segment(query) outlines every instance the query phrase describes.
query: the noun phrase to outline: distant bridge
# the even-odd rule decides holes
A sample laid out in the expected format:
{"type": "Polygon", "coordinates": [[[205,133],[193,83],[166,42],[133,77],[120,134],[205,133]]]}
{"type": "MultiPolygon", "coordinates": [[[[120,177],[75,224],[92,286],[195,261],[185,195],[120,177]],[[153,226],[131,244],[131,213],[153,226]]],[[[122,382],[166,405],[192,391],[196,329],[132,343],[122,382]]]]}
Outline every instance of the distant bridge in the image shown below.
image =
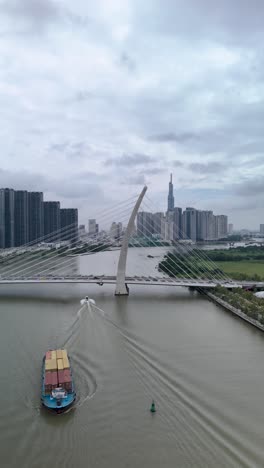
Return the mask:
{"type": "MultiPolygon", "coordinates": [[[[236,282],[230,281],[216,281],[204,279],[173,278],[165,277],[155,277],[151,276],[147,277],[143,276],[142,277],[136,276],[127,276],[125,279],[125,285],[159,286],[170,286],[212,289],[218,286],[223,286],[230,289],[235,288],[255,288],[260,289],[264,288],[264,282],[240,281],[236,282]]],[[[47,276],[42,276],[0,278],[0,284],[79,284],[95,284],[102,286],[105,284],[116,284],[117,278],[116,276],[109,276],[101,275],[97,276],[91,275],[77,275],[75,276],[71,275],[61,276],[49,275],[47,276]]]]}
{"type": "MultiPolygon", "coordinates": [[[[126,271],[126,265],[129,241],[134,230],[136,217],[148,187],[144,187],[137,199],[129,202],[129,207],[125,206],[129,218],[125,232],[118,237],[114,236],[112,240],[114,246],[118,240],[121,246],[116,275],[112,276],[103,275],[70,273],[68,268],[73,260],[72,255],[66,253],[67,249],[47,251],[39,253],[31,252],[32,244],[23,245],[24,250],[13,250],[5,252],[1,258],[0,269],[0,284],[4,285],[27,284],[96,284],[100,286],[107,284],[115,284],[115,295],[129,295],[129,285],[182,287],[212,289],[218,286],[222,286],[226,288],[264,289],[264,282],[244,281],[235,281],[227,277],[207,255],[205,251],[196,248],[192,253],[194,261],[191,266],[187,263],[190,252],[188,244],[181,244],[177,247],[182,254],[170,259],[166,267],[167,276],[153,276],[152,271],[143,271],[149,266],[149,260],[145,266],[142,262],[142,276],[127,276],[126,271]],[[181,277],[174,277],[174,265],[176,269],[181,277]],[[131,214],[131,205],[133,209],[131,214]]],[[[40,244],[47,244],[50,239],[58,238],[60,240],[64,238],[76,243],[76,225],[69,226],[50,234],[39,240],[40,244]]],[[[156,243],[152,236],[152,232],[146,224],[143,232],[137,227],[137,233],[146,236],[146,228],[149,233],[149,243],[157,247],[160,241],[156,243]]],[[[94,248],[90,247],[89,254],[98,252],[98,245],[95,241],[94,248]]],[[[104,251],[109,248],[109,242],[105,243],[104,251]]],[[[121,214],[125,207],[121,206],[121,214]]],[[[155,258],[149,254],[148,258],[155,258]]],[[[127,201],[121,202],[126,205],[127,201]]],[[[158,265],[154,264],[156,270],[158,265]]],[[[136,240],[140,242],[140,237],[136,240]]]]}

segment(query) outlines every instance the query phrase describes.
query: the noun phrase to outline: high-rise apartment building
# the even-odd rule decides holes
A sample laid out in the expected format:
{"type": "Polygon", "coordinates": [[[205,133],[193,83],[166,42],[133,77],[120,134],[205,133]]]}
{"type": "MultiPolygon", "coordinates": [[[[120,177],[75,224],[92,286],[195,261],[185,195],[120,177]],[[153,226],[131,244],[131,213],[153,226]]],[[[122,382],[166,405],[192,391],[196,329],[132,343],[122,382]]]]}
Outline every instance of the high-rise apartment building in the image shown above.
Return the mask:
{"type": "Polygon", "coordinates": [[[165,221],[165,226],[164,239],[168,241],[170,241],[174,240],[174,225],[173,221],[169,219],[165,221]]]}
{"type": "Polygon", "coordinates": [[[163,224],[165,220],[164,213],[162,212],[158,212],[154,213],[152,218],[153,222],[153,234],[162,235],[163,224]]]}
{"type": "Polygon", "coordinates": [[[228,224],[228,234],[231,235],[233,234],[233,230],[234,230],[233,224],[229,223],[231,224],[228,224]]]}
{"type": "Polygon", "coordinates": [[[219,215],[215,216],[215,230],[216,228],[215,234],[215,238],[218,239],[224,238],[227,237],[228,233],[228,217],[225,215],[219,215]]]}
{"type": "Polygon", "coordinates": [[[89,219],[88,222],[88,233],[91,237],[92,236],[96,235],[96,219],[89,219]]]}
{"type": "Polygon", "coordinates": [[[216,238],[215,235],[215,227],[214,216],[212,211],[200,210],[201,211],[197,211],[197,240],[204,241],[213,240],[216,238]]]}
{"type": "Polygon", "coordinates": [[[14,189],[4,188],[0,190],[0,248],[7,248],[14,247],[15,239],[15,221],[14,198],[14,189]]]}
{"type": "Polygon", "coordinates": [[[173,233],[173,238],[174,240],[178,240],[181,239],[183,234],[182,229],[183,228],[182,223],[182,208],[179,207],[175,207],[173,211],[173,222],[174,224],[173,229],[174,235],[173,233]]]}
{"type": "Polygon", "coordinates": [[[36,241],[42,241],[44,234],[44,215],[43,196],[43,192],[28,192],[28,208],[29,230],[29,242],[32,243],[36,241]]]}
{"type": "Polygon", "coordinates": [[[78,240],[78,209],[70,208],[66,208],[64,209],[60,209],[60,216],[61,236],[61,240],[64,241],[71,241],[71,243],[76,243],[78,240]]]}
{"type": "Polygon", "coordinates": [[[15,227],[15,246],[21,246],[27,244],[29,241],[29,214],[28,207],[29,209],[28,196],[28,192],[20,190],[14,192],[14,213],[15,221],[14,225],[15,227]]]}
{"type": "Polygon", "coordinates": [[[260,224],[260,234],[264,235],[264,224],[260,224]]]}
{"type": "Polygon", "coordinates": [[[191,207],[187,207],[185,211],[183,213],[183,232],[184,238],[190,239],[194,241],[194,243],[197,239],[197,210],[191,207]]]}
{"type": "Polygon", "coordinates": [[[153,214],[149,212],[139,212],[137,215],[137,232],[138,236],[144,236],[148,237],[154,234],[153,214]]]}
{"type": "Polygon", "coordinates": [[[114,222],[111,224],[110,233],[110,237],[113,239],[120,239],[122,235],[122,233],[123,227],[121,222],[114,222]]]}
{"type": "Polygon", "coordinates": [[[60,202],[56,201],[48,201],[43,203],[44,209],[44,230],[45,242],[54,242],[60,240],[60,230],[61,226],[60,221],[60,202]]]}

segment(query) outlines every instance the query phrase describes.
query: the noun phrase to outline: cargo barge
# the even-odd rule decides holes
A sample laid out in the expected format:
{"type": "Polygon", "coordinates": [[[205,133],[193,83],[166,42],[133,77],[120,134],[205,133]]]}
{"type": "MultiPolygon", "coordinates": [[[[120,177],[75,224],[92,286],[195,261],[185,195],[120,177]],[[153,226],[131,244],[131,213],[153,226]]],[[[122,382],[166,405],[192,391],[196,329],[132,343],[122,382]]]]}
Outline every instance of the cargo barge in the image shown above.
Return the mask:
{"type": "Polygon", "coordinates": [[[49,350],[43,358],[42,377],[42,391],[41,400],[43,405],[50,410],[56,413],[61,413],[68,409],[74,402],[76,397],[69,357],[65,349],[58,349],[56,350],[49,350]]]}

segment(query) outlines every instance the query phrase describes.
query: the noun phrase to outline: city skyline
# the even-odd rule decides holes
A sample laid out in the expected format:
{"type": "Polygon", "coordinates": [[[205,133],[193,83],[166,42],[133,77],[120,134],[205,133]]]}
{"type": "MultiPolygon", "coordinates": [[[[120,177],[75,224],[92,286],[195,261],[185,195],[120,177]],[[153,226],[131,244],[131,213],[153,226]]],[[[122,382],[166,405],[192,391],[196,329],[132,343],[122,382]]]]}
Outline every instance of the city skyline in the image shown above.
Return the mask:
{"type": "Polygon", "coordinates": [[[223,0],[216,15],[213,3],[190,0],[189,6],[179,0],[170,3],[170,15],[161,2],[118,0],[97,2],[40,0],[10,0],[1,3],[0,11],[3,27],[1,39],[1,103],[2,155],[0,169],[0,186],[10,186],[17,190],[44,191],[48,200],[60,200],[66,206],[78,208],[81,222],[85,222],[87,205],[94,208],[93,216],[104,206],[111,205],[136,193],[146,183],[158,210],[165,210],[167,193],[166,186],[169,174],[174,171],[175,197],[180,204],[225,212],[238,228],[257,229],[261,221],[264,192],[263,168],[264,162],[262,154],[264,141],[261,125],[263,108],[261,38],[264,30],[260,21],[264,8],[259,2],[258,9],[242,7],[238,18],[236,5],[223,0]]]}
{"type": "Polygon", "coordinates": [[[36,242],[43,242],[45,237],[45,242],[71,241],[74,242],[78,240],[78,209],[74,208],[61,208],[59,201],[46,201],[43,196],[43,192],[32,192],[25,190],[15,190],[12,188],[0,188],[0,249],[16,247],[27,245],[32,245],[36,242]]]}
{"type": "Polygon", "coordinates": [[[137,232],[139,236],[146,236],[157,235],[161,238],[168,241],[176,241],[182,239],[189,239],[193,241],[206,241],[226,238],[228,234],[228,216],[221,214],[216,216],[212,210],[200,210],[193,207],[188,207],[184,210],[180,207],[175,205],[174,190],[171,172],[170,176],[167,201],[167,208],[166,212],[152,212],[141,210],[137,216],[137,232]]]}

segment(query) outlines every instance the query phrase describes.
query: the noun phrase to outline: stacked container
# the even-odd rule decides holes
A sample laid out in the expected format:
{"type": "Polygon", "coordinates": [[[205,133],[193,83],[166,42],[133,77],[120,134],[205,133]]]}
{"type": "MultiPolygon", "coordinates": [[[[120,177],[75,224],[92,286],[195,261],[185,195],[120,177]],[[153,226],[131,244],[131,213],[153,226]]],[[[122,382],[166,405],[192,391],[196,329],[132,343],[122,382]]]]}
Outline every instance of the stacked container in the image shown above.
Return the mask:
{"type": "Polygon", "coordinates": [[[46,352],[45,361],[45,383],[44,381],[45,389],[45,395],[50,394],[53,389],[59,386],[70,392],[72,391],[72,381],[68,356],[66,350],[57,349],[59,350],[51,350],[46,352]]]}

